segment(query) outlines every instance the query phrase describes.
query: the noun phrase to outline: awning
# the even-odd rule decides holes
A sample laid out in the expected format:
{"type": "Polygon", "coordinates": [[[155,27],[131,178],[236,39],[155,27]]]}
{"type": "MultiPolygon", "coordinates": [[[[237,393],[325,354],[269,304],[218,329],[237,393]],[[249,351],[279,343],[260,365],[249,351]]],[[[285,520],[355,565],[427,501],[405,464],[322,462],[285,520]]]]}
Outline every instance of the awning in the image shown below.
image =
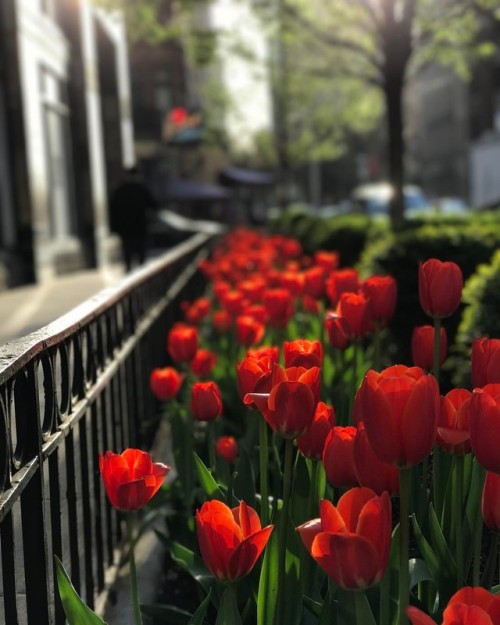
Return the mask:
{"type": "Polygon", "coordinates": [[[251,187],[262,186],[271,186],[275,181],[273,174],[268,172],[232,167],[227,167],[219,173],[219,182],[224,185],[229,186],[247,186],[251,187]]]}
{"type": "Polygon", "coordinates": [[[171,179],[166,181],[165,190],[165,197],[166,201],[179,202],[207,202],[228,201],[231,196],[228,190],[220,186],[195,182],[190,180],[178,179],[171,179]]]}

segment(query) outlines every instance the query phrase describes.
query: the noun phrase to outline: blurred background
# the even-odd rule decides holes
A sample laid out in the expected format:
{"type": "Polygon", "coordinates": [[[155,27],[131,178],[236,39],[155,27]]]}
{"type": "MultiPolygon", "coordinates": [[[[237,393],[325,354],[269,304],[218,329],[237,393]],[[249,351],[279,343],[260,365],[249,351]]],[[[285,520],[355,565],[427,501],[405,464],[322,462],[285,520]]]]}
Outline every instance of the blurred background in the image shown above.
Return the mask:
{"type": "Polygon", "coordinates": [[[263,225],[292,207],[326,217],[358,212],[386,220],[396,229],[407,219],[429,214],[458,216],[500,205],[500,0],[41,0],[0,0],[0,290],[87,269],[100,268],[121,259],[120,241],[110,226],[110,200],[126,169],[136,166],[154,200],[148,219],[149,249],[166,249],[205,222],[263,225]]]}

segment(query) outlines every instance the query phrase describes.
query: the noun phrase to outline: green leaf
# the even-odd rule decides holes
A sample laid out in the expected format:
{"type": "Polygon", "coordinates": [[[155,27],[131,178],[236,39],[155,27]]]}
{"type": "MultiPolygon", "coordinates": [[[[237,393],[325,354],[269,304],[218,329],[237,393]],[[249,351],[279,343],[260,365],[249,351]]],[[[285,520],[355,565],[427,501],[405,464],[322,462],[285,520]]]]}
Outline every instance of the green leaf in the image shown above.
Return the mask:
{"type": "Polygon", "coordinates": [[[323,605],[323,604],[314,600],[307,596],[303,597],[304,606],[314,615],[318,617],[320,616],[323,605]]]}
{"type": "Polygon", "coordinates": [[[209,499],[216,499],[222,502],[226,503],[226,500],[218,484],[210,471],[196,453],[193,454],[196,469],[200,483],[205,493],[209,499]]]}
{"type": "Polygon", "coordinates": [[[189,625],[203,625],[207,610],[210,604],[212,591],[210,590],[208,594],[198,608],[192,617],[188,624],[189,625]]]}
{"type": "Polygon", "coordinates": [[[433,581],[433,578],[424,560],[414,558],[409,560],[410,580],[410,588],[413,588],[421,582],[426,581],[433,581]]]}
{"type": "Polygon", "coordinates": [[[246,504],[255,509],[256,505],[255,490],[255,485],[256,483],[254,471],[248,452],[243,447],[240,451],[238,460],[236,464],[236,475],[233,486],[235,495],[239,500],[243,500],[246,504]]]}
{"type": "MultiPolygon", "coordinates": [[[[283,521],[282,510],[279,510],[276,515],[275,527],[267,545],[261,572],[257,603],[257,625],[270,625],[276,622],[277,616],[278,581],[278,536],[283,521]]],[[[285,598],[283,619],[282,623],[288,625],[299,625],[302,614],[302,583],[300,573],[300,545],[298,536],[290,518],[287,525],[285,571],[285,578],[282,590],[285,598]]]]}
{"type": "Polygon", "coordinates": [[[230,589],[226,589],[223,595],[220,605],[216,622],[216,625],[242,625],[241,617],[239,613],[234,594],[230,589]]]}
{"type": "Polygon", "coordinates": [[[485,477],[485,471],[478,463],[475,458],[472,465],[472,472],[470,485],[468,491],[468,496],[463,523],[463,536],[465,548],[465,562],[470,565],[472,559],[474,547],[474,538],[477,532],[481,531],[483,523],[482,515],[479,511],[485,477]]]}
{"type": "Polygon", "coordinates": [[[148,605],[141,605],[141,610],[142,614],[151,618],[154,619],[155,625],[189,625],[192,614],[175,606],[162,604],[150,604],[148,605]]]}
{"type": "Polygon", "coordinates": [[[57,581],[59,593],[62,603],[69,625],[106,625],[104,621],[93,612],[81,599],[74,588],[67,574],[61,561],[54,555],[56,570],[57,581]]]}

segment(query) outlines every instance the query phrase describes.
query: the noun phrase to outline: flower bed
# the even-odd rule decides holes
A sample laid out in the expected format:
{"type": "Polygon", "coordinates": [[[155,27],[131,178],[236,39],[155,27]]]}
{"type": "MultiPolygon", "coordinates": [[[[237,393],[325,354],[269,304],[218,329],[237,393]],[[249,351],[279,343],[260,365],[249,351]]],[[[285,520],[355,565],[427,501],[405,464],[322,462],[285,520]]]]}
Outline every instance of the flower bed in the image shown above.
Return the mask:
{"type": "MultiPolygon", "coordinates": [[[[413,331],[412,363],[391,363],[386,341],[397,300],[397,282],[390,276],[372,276],[362,281],[354,268],[339,268],[338,253],[322,251],[304,257],[300,244],[292,238],[238,229],[227,236],[202,268],[210,284],[207,296],[184,304],[184,321],[165,331],[170,365],[152,370],[150,386],[171,425],[176,480],[161,487],[168,468],[138,450],[103,454],[100,465],[109,500],[128,519],[133,604],[138,625],[143,615],[154,615],[154,623],[291,625],[298,624],[429,625],[433,623],[500,625],[500,599],[496,597],[500,487],[499,340],[477,337],[472,346],[471,386],[440,394],[440,370],[446,358],[446,325],[460,304],[463,282],[459,265],[430,258],[418,267],[418,299],[430,323],[413,331]],[[139,606],[134,569],[135,514],[147,505],[152,510],[142,519],[166,515],[166,532],[160,536],[176,565],[193,579],[200,594],[187,605],[139,606]]],[[[70,624],[101,622],[72,620],[80,609],[92,620],[59,569],[63,601],[70,624]]]]}

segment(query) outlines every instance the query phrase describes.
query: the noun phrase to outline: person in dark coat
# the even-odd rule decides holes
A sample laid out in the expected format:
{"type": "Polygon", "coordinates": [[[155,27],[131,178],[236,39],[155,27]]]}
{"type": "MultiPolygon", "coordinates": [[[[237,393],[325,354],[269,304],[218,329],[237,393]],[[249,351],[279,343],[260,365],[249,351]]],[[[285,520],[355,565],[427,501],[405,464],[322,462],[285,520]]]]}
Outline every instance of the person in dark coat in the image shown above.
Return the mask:
{"type": "Polygon", "coordinates": [[[110,229],[120,237],[126,270],[130,271],[135,265],[140,265],[144,262],[146,253],[148,212],[156,207],[156,201],[144,183],[137,167],[132,167],[125,170],[123,180],[114,190],[110,199],[110,229]]]}

